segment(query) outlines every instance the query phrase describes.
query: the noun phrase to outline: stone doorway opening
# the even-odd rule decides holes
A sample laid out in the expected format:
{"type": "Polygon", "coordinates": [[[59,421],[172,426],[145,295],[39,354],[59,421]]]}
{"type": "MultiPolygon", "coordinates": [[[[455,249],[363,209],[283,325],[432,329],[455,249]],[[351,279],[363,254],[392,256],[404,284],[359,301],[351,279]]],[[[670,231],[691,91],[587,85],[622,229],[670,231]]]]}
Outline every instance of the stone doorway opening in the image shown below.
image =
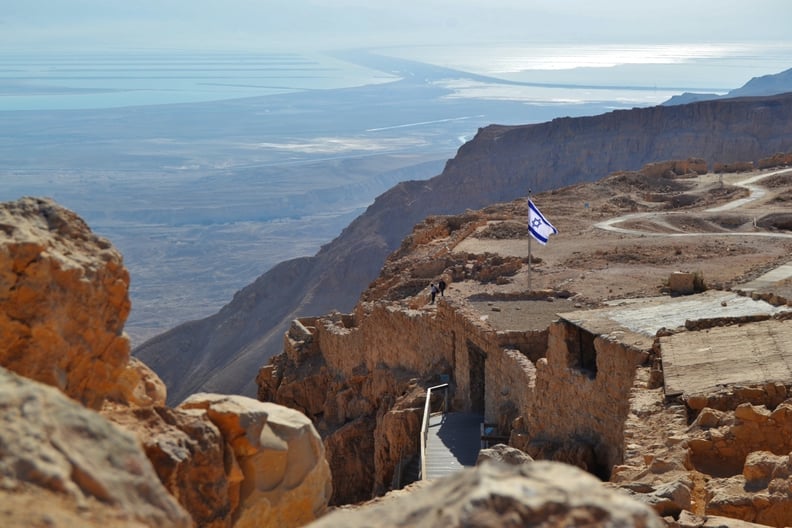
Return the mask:
{"type": "Polygon", "coordinates": [[[469,370],[469,384],[471,408],[471,412],[483,414],[485,410],[485,396],[486,392],[485,381],[486,352],[468,339],[467,343],[469,370]]]}

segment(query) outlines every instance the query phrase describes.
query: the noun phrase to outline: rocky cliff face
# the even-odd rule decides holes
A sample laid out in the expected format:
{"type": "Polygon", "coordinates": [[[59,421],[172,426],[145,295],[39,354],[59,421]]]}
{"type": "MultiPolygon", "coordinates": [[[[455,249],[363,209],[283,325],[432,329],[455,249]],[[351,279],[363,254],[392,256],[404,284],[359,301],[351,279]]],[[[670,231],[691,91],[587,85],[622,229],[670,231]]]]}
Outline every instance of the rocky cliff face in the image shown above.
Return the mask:
{"type": "Polygon", "coordinates": [[[0,473],[3,485],[0,495],[2,505],[0,517],[4,526],[126,526],[155,525],[187,528],[193,524],[189,515],[165,489],[133,436],[119,429],[52,388],[15,375],[4,369],[0,369],[0,413],[3,423],[0,433],[0,473]]]}
{"type": "Polygon", "coordinates": [[[128,295],[129,277],[120,255],[108,241],[94,235],[80,218],[49,200],[26,198],[0,208],[0,227],[6,242],[0,255],[0,331],[3,343],[0,353],[0,364],[22,375],[57,387],[69,396],[92,408],[100,407],[128,362],[130,345],[122,330],[130,308],[128,295]],[[86,354],[85,343],[91,343],[91,354],[86,354]]]}
{"type": "Polygon", "coordinates": [[[350,310],[367,284],[376,277],[387,255],[397,247],[415,224],[431,214],[455,214],[468,209],[525,196],[529,189],[535,192],[596,179],[616,170],[634,170],[653,161],[698,157],[708,162],[754,161],[788,150],[792,133],[792,95],[767,98],[720,100],[687,105],[617,111],[594,117],[557,119],[543,124],[510,127],[494,125],[480,130],[474,139],[461,147],[456,157],[448,162],[443,173],[427,181],[401,183],[382,195],[336,239],[324,247],[314,256],[280,263],[237,294],[220,312],[206,319],[187,323],[149,341],[133,351],[159,374],[169,387],[170,402],[177,402],[196,390],[255,394],[254,371],[283,348],[282,337],[292,319],[300,316],[350,310]]]}
{"type": "Polygon", "coordinates": [[[79,217],[49,200],[29,198],[0,205],[0,452],[0,524],[4,526],[130,526],[187,527],[303,526],[323,513],[331,494],[331,480],[323,443],[310,421],[297,411],[239,396],[196,394],[178,408],[165,407],[166,386],[145,364],[129,356],[129,345],[122,328],[129,309],[127,273],[120,255],[107,240],[97,237],[79,217]]]}

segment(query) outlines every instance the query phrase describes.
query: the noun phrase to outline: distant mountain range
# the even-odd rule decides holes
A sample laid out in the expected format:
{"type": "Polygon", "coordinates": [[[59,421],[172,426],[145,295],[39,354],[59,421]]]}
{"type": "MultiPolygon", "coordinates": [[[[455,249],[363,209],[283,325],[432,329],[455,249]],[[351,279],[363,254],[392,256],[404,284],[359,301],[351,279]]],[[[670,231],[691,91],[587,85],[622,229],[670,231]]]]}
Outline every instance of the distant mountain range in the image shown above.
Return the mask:
{"type": "Polygon", "coordinates": [[[234,295],[233,300],[209,318],[185,323],[144,343],[133,352],[161,376],[169,388],[169,402],[176,403],[193,392],[206,391],[255,395],[257,369],[282,350],[285,331],[293,318],[329,313],[333,310],[350,311],[367,285],[376,278],[387,255],[396,249],[417,223],[432,214],[454,214],[524,197],[530,188],[535,193],[581,182],[594,181],[616,170],[636,170],[649,162],[696,157],[711,163],[755,160],[792,149],[792,93],[773,97],[721,99],[690,104],[619,110],[592,117],[560,118],[541,124],[518,126],[493,125],[480,129],[474,139],[463,145],[441,174],[427,181],[403,181],[378,197],[370,207],[314,256],[281,262],[234,295]]]}
{"type": "Polygon", "coordinates": [[[661,104],[666,106],[679,105],[708,100],[740,97],[753,96],[767,96],[785,93],[792,92],[792,68],[776,74],[765,75],[760,77],[754,77],[741,87],[730,91],[723,95],[704,93],[697,93],[687,92],[673,97],[661,104]]]}

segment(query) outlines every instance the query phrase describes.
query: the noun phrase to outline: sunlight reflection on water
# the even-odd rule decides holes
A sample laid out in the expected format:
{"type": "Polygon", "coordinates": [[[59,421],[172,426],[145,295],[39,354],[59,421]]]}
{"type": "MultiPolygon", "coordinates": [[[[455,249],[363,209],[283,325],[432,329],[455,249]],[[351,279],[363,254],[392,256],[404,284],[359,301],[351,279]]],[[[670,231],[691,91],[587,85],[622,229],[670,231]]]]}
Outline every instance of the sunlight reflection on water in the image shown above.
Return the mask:
{"type": "MultiPolygon", "coordinates": [[[[402,58],[489,77],[491,82],[460,77],[438,83],[454,91],[449,97],[524,101],[528,104],[573,104],[604,101],[638,105],[654,105],[684,91],[702,91],[721,94],[745,84],[751,77],[777,73],[790,67],[792,42],[758,43],[717,43],[632,45],[622,44],[526,44],[398,47],[370,50],[375,54],[402,58]],[[514,83],[529,83],[533,86],[514,87],[514,83]]],[[[322,90],[394,81],[398,77],[321,54],[233,52],[161,52],[58,54],[0,53],[0,110],[82,109],[211,101],[311,90],[322,90]]]]}
{"type": "Polygon", "coordinates": [[[471,46],[398,47],[380,51],[382,54],[434,64],[509,81],[555,84],[635,87],[665,89],[677,93],[685,89],[727,90],[739,87],[753,77],[781,72],[791,67],[792,42],[771,42],[767,43],[715,43],[635,45],[621,44],[531,44],[477,47],[471,46]]]}
{"type": "Polygon", "coordinates": [[[642,64],[676,64],[702,60],[720,59],[726,61],[738,60],[753,64],[759,58],[761,62],[775,64],[783,69],[788,68],[792,42],[776,42],[772,43],[693,43],[642,45],[618,44],[561,44],[553,45],[528,43],[520,45],[478,47],[444,46],[388,48],[383,54],[423,61],[448,67],[488,75],[510,74],[532,70],[566,70],[580,68],[605,68],[618,66],[642,64]]]}

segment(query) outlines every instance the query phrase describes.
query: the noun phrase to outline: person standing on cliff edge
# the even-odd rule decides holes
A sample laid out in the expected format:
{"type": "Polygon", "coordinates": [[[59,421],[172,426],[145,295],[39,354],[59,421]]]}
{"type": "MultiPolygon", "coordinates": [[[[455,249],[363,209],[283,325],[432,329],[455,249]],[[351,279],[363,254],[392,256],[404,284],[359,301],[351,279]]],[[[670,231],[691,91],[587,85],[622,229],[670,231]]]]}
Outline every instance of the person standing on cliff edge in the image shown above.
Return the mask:
{"type": "Polygon", "coordinates": [[[435,300],[436,296],[439,291],[438,287],[433,283],[431,283],[430,286],[430,295],[431,299],[430,304],[435,304],[435,300]]]}
{"type": "Polygon", "coordinates": [[[439,292],[442,298],[443,296],[444,298],[444,292],[446,288],[446,282],[441,278],[439,281],[438,286],[439,292]]]}

